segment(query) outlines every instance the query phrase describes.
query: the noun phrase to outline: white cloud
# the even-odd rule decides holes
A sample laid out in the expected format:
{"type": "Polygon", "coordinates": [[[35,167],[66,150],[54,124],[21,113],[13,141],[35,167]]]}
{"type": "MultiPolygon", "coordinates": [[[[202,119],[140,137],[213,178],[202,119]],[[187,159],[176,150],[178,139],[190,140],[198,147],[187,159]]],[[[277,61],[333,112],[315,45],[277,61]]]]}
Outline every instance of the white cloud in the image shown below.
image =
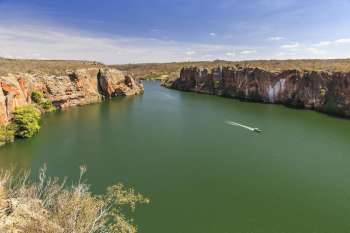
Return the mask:
{"type": "Polygon", "coordinates": [[[236,55],[236,53],[234,52],[228,52],[224,55],[228,56],[233,57],[237,56],[236,55]]]}
{"type": "Polygon", "coordinates": [[[279,41],[284,39],[286,38],[282,37],[277,36],[275,37],[270,37],[269,40],[274,41],[279,41]]]}
{"type": "Polygon", "coordinates": [[[305,47],[305,50],[311,53],[316,54],[321,54],[325,52],[323,51],[318,48],[311,47],[307,47],[306,49],[305,47]]]}
{"type": "Polygon", "coordinates": [[[188,56],[193,55],[197,53],[194,51],[188,51],[187,50],[186,55],[190,55],[188,56]]]}
{"type": "Polygon", "coordinates": [[[60,28],[52,26],[37,26],[21,24],[3,26],[0,21],[0,57],[17,58],[56,59],[96,60],[110,64],[123,63],[165,62],[181,61],[191,57],[192,60],[202,60],[206,54],[212,54],[213,57],[224,58],[225,51],[231,51],[240,48],[231,45],[223,44],[187,43],[161,39],[149,38],[139,38],[105,35],[95,35],[84,32],[60,28]]]}
{"type": "Polygon", "coordinates": [[[346,44],[350,43],[350,38],[340,38],[342,39],[338,39],[333,41],[322,41],[318,43],[312,44],[313,47],[323,47],[335,45],[342,44],[346,44]]]}
{"type": "Polygon", "coordinates": [[[206,54],[202,56],[202,59],[206,60],[210,58],[213,58],[214,56],[210,54],[206,54]]]}
{"type": "Polygon", "coordinates": [[[343,39],[339,39],[334,42],[336,43],[350,43],[350,38],[341,38],[343,39]]]}
{"type": "Polygon", "coordinates": [[[286,53],[284,52],[279,52],[275,55],[278,57],[282,57],[286,56],[286,53]]]}
{"type": "Polygon", "coordinates": [[[314,44],[313,45],[313,46],[318,47],[322,47],[330,45],[332,42],[330,41],[321,41],[321,42],[314,44]]]}
{"type": "Polygon", "coordinates": [[[160,33],[162,31],[159,29],[155,28],[150,30],[152,31],[150,32],[155,33],[160,33]]]}
{"type": "Polygon", "coordinates": [[[299,58],[334,58],[349,57],[350,51],[350,39],[345,38],[336,40],[324,41],[308,45],[300,43],[285,44],[281,46],[276,46],[271,44],[260,47],[242,44],[238,46],[224,43],[194,43],[174,41],[165,39],[149,38],[139,38],[113,35],[95,34],[74,30],[67,28],[64,29],[53,25],[48,26],[35,24],[27,25],[24,23],[11,24],[0,21],[0,57],[17,58],[58,59],[95,60],[110,64],[157,62],[169,62],[189,60],[238,59],[242,60],[247,59],[299,58]]]}
{"type": "Polygon", "coordinates": [[[243,50],[239,52],[241,55],[248,55],[253,54],[257,52],[256,50],[243,50]]]}
{"type": "Polygon", "coordinates": [[[208,34],[211,36],[214,37],[218,36],[217,35],[217,34],[213,32],[212,32],[208,34]]]}
{"type": "Polygon", "coordinates": [[[291,44],[286,44],[281,46],[281,48],[286,49],[292,49],[297,48],[301,45],[298,43],[293,43],[291,44]]]}

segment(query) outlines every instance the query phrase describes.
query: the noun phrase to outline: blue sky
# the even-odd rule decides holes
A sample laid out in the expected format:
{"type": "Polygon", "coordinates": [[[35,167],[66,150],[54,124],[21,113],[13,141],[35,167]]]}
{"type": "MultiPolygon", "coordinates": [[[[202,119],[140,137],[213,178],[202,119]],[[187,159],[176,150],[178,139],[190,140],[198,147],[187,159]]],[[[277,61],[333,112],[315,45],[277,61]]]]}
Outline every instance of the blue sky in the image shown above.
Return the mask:
{"type": "Polygon", "coordinates": [[[81,59],[96,60],[108,63],[165,62],[170,61],[223,59],[228,60],[318,58],[337,58],[350,57],[350,19],[347,15],[350,11],[350,0],[214,0],[64,0],[0,0],[0,56],[22,58],[55,59],[81,59]]]}

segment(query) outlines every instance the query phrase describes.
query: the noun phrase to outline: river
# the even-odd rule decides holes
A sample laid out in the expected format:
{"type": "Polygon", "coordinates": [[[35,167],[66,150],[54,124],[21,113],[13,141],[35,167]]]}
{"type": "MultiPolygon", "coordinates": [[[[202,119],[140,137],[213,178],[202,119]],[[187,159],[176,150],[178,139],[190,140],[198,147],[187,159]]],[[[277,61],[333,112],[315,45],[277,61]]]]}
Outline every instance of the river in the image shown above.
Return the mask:
{"type": "Polygon", "coordinates": [[[6,168],[12,165],[32,169],[35,173],[41,165],[47,164],[50,175],[77,178],[80,164],[89,167],[86,178],[92,185],[92,190],[97,193],[103,192],[107,186],[119,181],[132,186],[151,199],[151,204],[139,207],[135,214],[135,221],[141,233],[307,233],[350,232],[350,120],[341,119],[310,111],[292,109],[276,105],[249,103],[219,97],[181,92],[160,87],[158,82],[145,82],[145,92],[142,96],[118,98],[99,104],[73,108],[43,116],[41,132],[30,140],[21,140],[0,149],[0,168],[6,168]],[[263,130],[260,134],[243,128],[227,124],[227,120],[263,130]]]}

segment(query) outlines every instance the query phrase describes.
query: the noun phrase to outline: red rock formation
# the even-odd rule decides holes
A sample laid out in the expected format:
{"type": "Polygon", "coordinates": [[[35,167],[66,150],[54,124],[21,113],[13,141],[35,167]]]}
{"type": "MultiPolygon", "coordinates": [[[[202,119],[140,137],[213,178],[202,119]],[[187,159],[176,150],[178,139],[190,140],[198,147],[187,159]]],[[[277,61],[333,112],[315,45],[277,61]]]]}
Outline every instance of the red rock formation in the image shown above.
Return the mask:
{"type": "Polygon", "coordinates": [[[6,76],[0,77],[0,124],[7,123],[11,117],[11,114],[16,107],[32,103],[30,96],[33,91],[43,92],[45,98],[49,99],[53,102],[54,106],[60,109],[78,105],[83,105],[102,101],[102,99],[120,95],[136,95],[143,92],[143,86],[130,77],[117,70],[111,69],[100,70],[96,68],[84,69],[68,72],[64,76],[20,74],[16,75],[10,74],[6,76]]]}
{"type": "Polygon", "coordinates": [[[10,75],[6,77],[0,77],[0,90],[1,88],[0,95],[0,124],[6,123],[11,117],[11,113],[13,112],[16,107],[28,104],[31,102],[27,100],[27,92],[22,90],[21,84],[18,82],[17,77],[13,75],[10,75]]]}
{"type": "Polygon", "coordinates": [[[181,70],[180,77],[169,79],[163,83],[167,87],[185,91],[190,91],[234,98],[250,101],[282,104],[294,107],[310,109],[330,114],[346,117],[350,117],[350,73],[333,72],[335,73],[324,72],[308,71],[288,70],[281,72],[272,72],[256,68],[247,68],[225,67],[210,70],[195,68],[185,68],[181,70]]]}
{"type": "Polygon", "coordinates": [[[1,87],[0,90],[0,124],[5,124],[8,120],[7,115],[7,111],[6,98],[2,89],[1,87]]]}

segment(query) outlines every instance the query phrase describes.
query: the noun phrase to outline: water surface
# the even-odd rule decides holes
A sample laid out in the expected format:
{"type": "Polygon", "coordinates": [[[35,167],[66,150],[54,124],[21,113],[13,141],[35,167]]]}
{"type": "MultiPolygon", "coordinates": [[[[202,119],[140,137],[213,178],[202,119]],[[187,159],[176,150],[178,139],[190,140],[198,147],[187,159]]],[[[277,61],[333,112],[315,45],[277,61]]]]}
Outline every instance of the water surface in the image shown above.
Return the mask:
{"type": "Polygon", "coordinates": [[[19,141],[0,149],[0,167],[5,168],[14,165],[37,170],[43,163],[47,163],[50,175],[77,177],[79,165],[85,164],[88,168],[87,180],[92,184],[93,192],[102,193],[107,186],[119,181],[133,186],[152,200],[151,204],[138,209],[135,217],[141,233],[323,233],[350,232],[350,121],[331,117],[310,111],[290,109],[282,106],[247,103],[219,97],[180,92],[163,88],[156,82],[145,82],[145,92],[143,96],[119,98],[104,103],[69,109],[65,111],[45,115],[40,133],[32,139],[19,141]],[[227,120],[262,129],[264,133],[258,134],[242,128],[226,124],[227,120]]]}

